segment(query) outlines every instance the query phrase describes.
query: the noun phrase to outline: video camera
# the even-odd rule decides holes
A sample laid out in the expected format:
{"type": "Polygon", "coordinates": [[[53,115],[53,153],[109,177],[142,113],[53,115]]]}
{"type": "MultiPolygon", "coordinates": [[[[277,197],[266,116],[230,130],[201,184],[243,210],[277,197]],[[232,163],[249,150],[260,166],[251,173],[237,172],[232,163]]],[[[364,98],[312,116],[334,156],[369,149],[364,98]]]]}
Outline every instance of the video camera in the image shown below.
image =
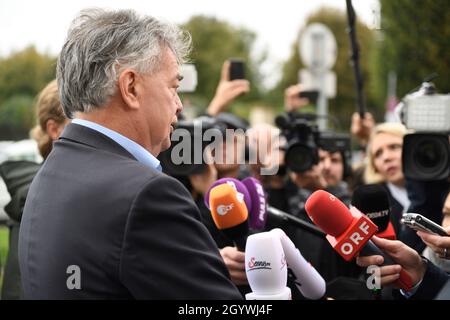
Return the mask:
{"type": "Polygon", "coordinates": [[[223,112],[214,117],[202,116],[189,121],[185,120],[180,120],[171,135],[171,147],[167,150],[161,153],[158,158],[160,161],[164,172],[172,176],[186,176],[203,173],[207,167],[203,155],[207,146],[224,142],[227,135],[227,129],[236,130],[246,131],[248,127],[248,123],[244,120],[232,114],[223,112]]]}
{"type": "Polygon", "coordinates": [[[170,148],[160,154],[158,158],[165,173],[172,176],[187,176],[195,174],[200,174],[204,172],[206,168],[206,164],[203,157],[204,149],[212,142],[204,140],[205,132],[208,131],[211,136],[223,136],[226,128],[223,124],[218,122],[215,118],[203,116],[190,121],[184,120],[178,121],[177,125],[171,136],[171,144],[170,148]]]}
{"type": "Polygon", "coordinates": [[[319,155],[318,148],[331,152],[341,152],[343,156],[344,165],[350,165],[351,161],[351,152],[350,135],[328,131],[320,132],[316,123],[317,119],[317,115],[308,113],[302,113],[290,112],[284,113],[276,117],[275,122],[278,127],[282,130],[282,134],[287,138],[287,145],[285,149],[285,161],[287,168],[295,172],[301,173],[311,169],[311,167],[319,163],[319,155]]]}
{"type": "Polygon", "coordinates": [[[433,83],[425,81],[417,91],[411,94],[406,95],[402,101],[397,107],[396,111],[403,124],[409,129],[415,132],[405,135],[403,143],[402,158],[402,164],[405,177],[415,180],[422,181],[442,180],[450,177],[450,145],[449,141],[450,127],[450,94],[443,95],[437,93],[433,83]]]}

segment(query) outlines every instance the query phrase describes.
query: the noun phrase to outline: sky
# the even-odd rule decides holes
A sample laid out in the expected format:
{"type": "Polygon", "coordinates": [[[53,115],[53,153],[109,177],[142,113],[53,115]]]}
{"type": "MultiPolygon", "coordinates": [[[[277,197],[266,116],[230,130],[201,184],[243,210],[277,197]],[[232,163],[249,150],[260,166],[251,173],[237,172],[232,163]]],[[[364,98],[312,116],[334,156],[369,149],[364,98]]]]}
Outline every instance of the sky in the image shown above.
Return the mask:
{"type": "MultiPolygon", "coordinates": [[[[14,51],[20,50],[33,43],[40,52],[57,55],[63,44],[70,23],[79,10],[87,7],[128,8],[176,23],[186,23],[191,16],[200,14],[212,16],[225,20],[236,26],[242,26],[255,32],[257,36],[253,52],[256,57],[261,50],[268,50],[268,61],[262,66],[262,72],[266,77],[265,85],[269,87],[277,80],[282,62],[288,58],[292,46],[300,29],[309,15],[324,5],[345,10],[345,0],[189,0],[129,0],[125,1],[117,0],[87,0],[67,1],[45,0],[0,0],[0,56],[5,56],[14,51]]],[[[378,7],[378,0],[352,0],[357,17],[371,27],[375,27],[377,19],[374,13],[378,7]]]]}

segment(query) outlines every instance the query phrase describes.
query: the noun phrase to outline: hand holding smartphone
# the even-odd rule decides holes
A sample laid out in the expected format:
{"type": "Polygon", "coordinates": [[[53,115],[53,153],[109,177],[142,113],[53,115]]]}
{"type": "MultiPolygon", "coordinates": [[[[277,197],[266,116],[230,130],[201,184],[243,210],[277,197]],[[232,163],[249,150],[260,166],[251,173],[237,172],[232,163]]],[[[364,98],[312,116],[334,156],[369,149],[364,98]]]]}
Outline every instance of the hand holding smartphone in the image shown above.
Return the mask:
{"type": "Polygon", "coordinates": [[[302,98],[306,98],[308,99],[310,103],[315,104],[319,96],[319,91],[315,90],[309,90],[305,91],[300,91],[299,93],[299,97],[302,98]]]}
{"type": "Polygon", "coordinates": [[[230,64],[229,75],[229,79],[230,81],[238,79],[245,79],[245,63],[243,59],[236,58],[232,58],[230,59],[229,60],[230,64]]]}
{"type": "Polygon", "coordinates": [[[423,216],[419,214],[413,213],[406,213],[402,215],[401,223],[415,230],[437,235],[442,236],[450,236],[444,228],[434,222],[423,216]]]}

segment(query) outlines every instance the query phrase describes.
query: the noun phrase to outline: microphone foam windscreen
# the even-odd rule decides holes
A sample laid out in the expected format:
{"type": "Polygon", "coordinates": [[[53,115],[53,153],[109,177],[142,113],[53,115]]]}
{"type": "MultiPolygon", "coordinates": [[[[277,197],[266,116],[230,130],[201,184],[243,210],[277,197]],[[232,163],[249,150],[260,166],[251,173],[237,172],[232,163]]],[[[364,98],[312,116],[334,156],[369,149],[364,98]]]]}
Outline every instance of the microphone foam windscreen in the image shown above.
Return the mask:
{"type": "Polygon", "coordinates": [[[267,219],[267,203],[265,195],[264,190],[261,183],[256,179],[252,177],[248,177],[241,181],[245,185],[250,196],[251,204],[251,209],[249,209],[249,227],[256,230],[261,230],[265,227],[267,219]]]}
{"type": "Polygon", "coordinates": [[[384,231],[388,226],[390,219],[390,207],[388,195],[387,191],[379,184],[366,184],[368,185],[363,185],[354,190],[351,203],[353,207],[354,206],[360,211],[369,217],[378,227],[380,232],[384,231]]]}
{"type": "Polygon", "coordinates": [[[234,188],[228,184],[220,184],[210,190],[209,203],[212,216],[215,223],[218,229],[222,230],[235,227],[245,222],[248,218],[248,213],[247,208],[243,200],[238,195],[238,194],[234,188]]]}
{"type": "Polygon", "coordinates": [[[308,215],[314,223],[322,229],[326,233],[335,237],[339,236],[345,232],[352,222],[354,218],[347,207],[338,199],[333,195],[323,190],[317,190],[307,200],[305,204],[305,208],[308,215]]]}
{"type": "Polygon", "coordinates": [[[252,211],[252,205],[251,198],[246,186],[240,181],[238,179],[230,178],[223,178],[214,182],[204,196],[204,201],[207,208],[210,209],[210,191],[215,187],[222,184],[227,184],[234,188],[240,195],[238,195],[244,197],[243,198],[248,211],[252,211]]]}

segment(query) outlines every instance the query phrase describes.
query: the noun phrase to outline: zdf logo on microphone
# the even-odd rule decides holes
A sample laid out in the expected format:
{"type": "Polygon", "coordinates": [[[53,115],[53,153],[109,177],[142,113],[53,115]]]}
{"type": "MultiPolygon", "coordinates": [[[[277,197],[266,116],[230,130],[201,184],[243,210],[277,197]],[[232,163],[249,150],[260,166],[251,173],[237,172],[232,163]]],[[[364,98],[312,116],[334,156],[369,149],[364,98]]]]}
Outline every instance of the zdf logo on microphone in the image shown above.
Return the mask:
{"type": "Polygon", "coordinates": [[[228,205],[219,205],[217,208],[217,213],[221,216],[222,216],[226,215],[232,208],[233,210],[234,204],[232,203],[228,205]]]}

